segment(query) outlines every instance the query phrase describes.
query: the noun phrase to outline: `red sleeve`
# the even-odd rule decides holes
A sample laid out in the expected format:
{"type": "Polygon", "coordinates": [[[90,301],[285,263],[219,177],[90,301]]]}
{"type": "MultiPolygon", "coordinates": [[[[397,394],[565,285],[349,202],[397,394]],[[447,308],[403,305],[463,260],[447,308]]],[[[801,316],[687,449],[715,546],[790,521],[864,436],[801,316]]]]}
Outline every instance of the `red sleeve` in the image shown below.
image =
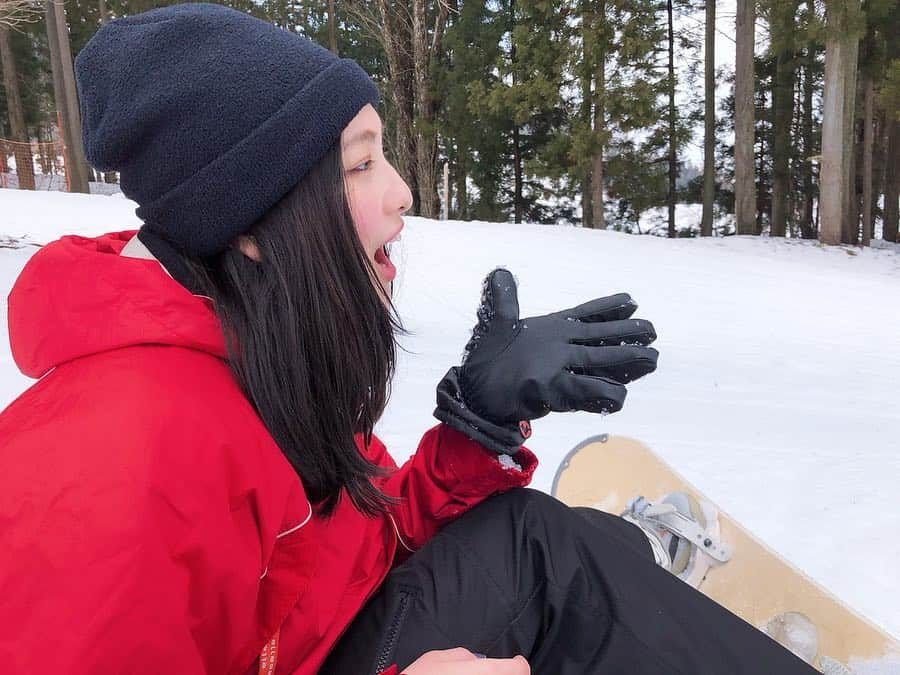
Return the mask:
{"type": "MultiPolygon", "coordinates": [[[[534,454],[523,446],[514,456],[498,455],[441,422],[426,432],[419,443],[417,451],[393,474],[384,482],[382,489],[389,495],[402,498],[392,511],[401,541],[407,551],[398,546],[398,560],[404,559],[409,551],[416,551],[440,528],[491,495],[528,484],[538,463],[534,454]]],[[[374,437],[368,451],[370,458],[380,464],[394,465],[381,441],[374,437]]]]}

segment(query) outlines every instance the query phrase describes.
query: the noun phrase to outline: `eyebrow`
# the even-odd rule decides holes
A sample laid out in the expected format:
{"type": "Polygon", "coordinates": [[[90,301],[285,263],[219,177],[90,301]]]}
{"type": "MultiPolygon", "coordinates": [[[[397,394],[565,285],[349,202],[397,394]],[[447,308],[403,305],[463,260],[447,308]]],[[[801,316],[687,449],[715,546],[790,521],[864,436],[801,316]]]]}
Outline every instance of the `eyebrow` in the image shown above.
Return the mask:
{"type": "Polygon", "coordinates": [[[377,138],[376,132],[370,129],[367,129],[360,132],[358,132],[349,138],[344,145],[346,147],[365,141],[370,141],[374,142],[377,138]]]}

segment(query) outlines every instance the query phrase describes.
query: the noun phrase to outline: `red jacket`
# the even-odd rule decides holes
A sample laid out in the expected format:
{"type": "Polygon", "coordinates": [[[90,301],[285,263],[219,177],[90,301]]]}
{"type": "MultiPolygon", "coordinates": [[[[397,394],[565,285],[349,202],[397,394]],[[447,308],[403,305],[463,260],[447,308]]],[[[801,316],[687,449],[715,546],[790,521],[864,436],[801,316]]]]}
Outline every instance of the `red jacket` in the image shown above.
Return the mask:
{"type": "MultiPolygon", "coordinates": [[[[493,454],[441,423],[425,433],[414,456],[383,482],[384,492],[403,498],[390,517],[365,518],[344,498],[329,521],[314,516],[301,483],[233,379],[227,366],[219,325],[207,299],[191,294],[169,277],[156,261],[118,256],[133,231],[90,239],[71,235],[44,247],[28,262],[9,296],[9,331],[14,359],[24,374],[40,379],[0,414],[0,669],[8,673],[103,674],[256,673],[259,653],[279,634],[276,674],[314,673],[341,633],[394,564],[419,547],[442,526],[492,493],[528,483],[537,463],[525,448],[515,457],[522,470],[504,468],[493,454]]],[[[396,466],[380,440],[365,448],[359,449],[381,465],[396,466]]]]}

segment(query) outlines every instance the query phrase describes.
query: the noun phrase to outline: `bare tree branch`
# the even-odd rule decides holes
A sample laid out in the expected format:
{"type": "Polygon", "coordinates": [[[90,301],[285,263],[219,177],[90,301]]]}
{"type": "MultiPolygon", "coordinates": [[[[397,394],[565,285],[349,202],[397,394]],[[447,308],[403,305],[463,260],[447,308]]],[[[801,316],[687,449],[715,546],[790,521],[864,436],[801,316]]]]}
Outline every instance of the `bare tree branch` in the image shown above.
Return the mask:
{"type": "Polygon", "coordinates": [[[20,24],[33,23],[37,22],[41,18],[42,12],[42,7],[40,3],[33,0],[0,0],[0,26],[7,28],[14,28],[20,24]]]}
{"type": "Polygon", "coordinates": [[[447,22],[448,15],[451,9],[448,3],[444,0],[439,0],[439,10],[436,17],[434,26],[430,51],[432,58],[436,59],[441,48],[441,43],[443,32],[447,22]]]}
{"type": "Polygon", "coordinates": [[[382,36],[381,23],[376,12],[371,3],[361,2],[352,0],[341,4],[342,8],[345,13],[360,23],[371,37],[381,40],[382,36]]]}

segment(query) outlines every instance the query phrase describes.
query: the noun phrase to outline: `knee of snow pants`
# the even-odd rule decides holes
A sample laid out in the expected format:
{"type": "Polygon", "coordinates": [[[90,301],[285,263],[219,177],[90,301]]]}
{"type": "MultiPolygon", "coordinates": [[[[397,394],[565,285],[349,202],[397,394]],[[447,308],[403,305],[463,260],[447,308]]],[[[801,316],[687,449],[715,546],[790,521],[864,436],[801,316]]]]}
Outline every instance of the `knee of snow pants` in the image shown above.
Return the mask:
{"type": "Polygon", "coordinates": [[[493,657],[526,656],[534,673],[562,675],[593,673],[638,675],[688,673],[815,673],[768,637],[657,566],[642,531],[624,520],[593,509],[571,508],[542,492],[520,488],[492,497],[443,529],[425,546],[389,574],[381,588],[351,624],[320,673],[373,673],[394,662],[402,669],[428,650],[461,647],[493,657]]]}

